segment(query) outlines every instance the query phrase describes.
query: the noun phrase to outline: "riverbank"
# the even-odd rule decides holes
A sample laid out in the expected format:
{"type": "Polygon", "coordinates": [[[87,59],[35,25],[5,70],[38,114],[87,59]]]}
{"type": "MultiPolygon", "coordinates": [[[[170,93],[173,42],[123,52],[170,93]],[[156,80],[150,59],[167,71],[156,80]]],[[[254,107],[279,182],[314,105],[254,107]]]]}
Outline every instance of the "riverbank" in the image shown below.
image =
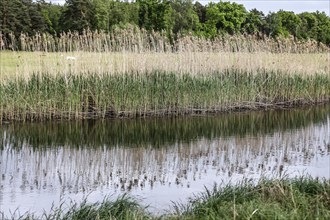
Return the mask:
{"type": "Polygon", "coordinates": [[[54,76],[47,74],[33,74],[28,79],[22,78],[1,81],[0,88],[0,123],[8,121],[32,121],[65,120],[100,119],[111,118],[154,117],[185,115],[201,115],[224,112],[287,108],[304,105],[310,105],[318,103],[325,103],[330,101],[330,74],[303,75],[296,73],[289,73],[261,70],[253,72],[234,69],[227,70],[198,75],[171,73],[156,71],[140,74],[131,73],[127,74],[89,74],[85,75],[63,74],[54,76]]]}
{"type": "Polygon", "coordinates": [[[131,197],[126,194],[114,200],[107,198],[103,201],[99,203],[89,204],[84,201],[80,204],[74,204],[66,208],[63,204],[59,207],[55,207],[48,213],[44,213],[42,217],[33,215],[33,213],[27,213],[21,216],[20,219],[39,219],[43,218],[48,219],[220,219],[265,219],[269,218],[276,219],[328,219],[330,216],[330,184],[329,180],[324,180],[303,177],[294,179],[266,180],[261,180],[255,185],[247,181],[234,186],[229,185],[224,187],[214,186],[213,189],[208,189],[190,198],[187,204],[174,203],[172,210],[167,214],[160,216],[155,216],[148,212],[146,207],[141,206],[138,200],[131,197]]]}

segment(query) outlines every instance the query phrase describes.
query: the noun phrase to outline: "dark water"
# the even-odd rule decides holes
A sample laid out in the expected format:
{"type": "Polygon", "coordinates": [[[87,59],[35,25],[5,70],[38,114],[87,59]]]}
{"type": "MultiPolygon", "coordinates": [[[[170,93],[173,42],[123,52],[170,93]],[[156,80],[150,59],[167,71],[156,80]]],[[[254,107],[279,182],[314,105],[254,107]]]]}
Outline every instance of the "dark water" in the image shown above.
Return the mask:
{"type": "Polygon", "coordinates": [[[330,105],[295,110],[226,114],[219,116],[158,119],[141,119],[110,121],[15,124],[1,125],[0,130],[0,160],[1,164],[0,204],[1,212],[7,215],[17,208],[21,214],[28,210],[38,213],[50,210],[52,203],[56,206],[63,202],[68,205],[71,200],[79,201],[86,195],[91,202],[102,201],[105,196],[116,196],[126,192],[141,199],[143,204],[149,204],[152,212],[159,213],[170,207],[172,201],[184,201],[190,196],[204,190],[204,186],[211,187],[215,183],[236,183],[245,179],[256,181],[262,177],[275,178],[308,175],[330,179],[330,105]]]}

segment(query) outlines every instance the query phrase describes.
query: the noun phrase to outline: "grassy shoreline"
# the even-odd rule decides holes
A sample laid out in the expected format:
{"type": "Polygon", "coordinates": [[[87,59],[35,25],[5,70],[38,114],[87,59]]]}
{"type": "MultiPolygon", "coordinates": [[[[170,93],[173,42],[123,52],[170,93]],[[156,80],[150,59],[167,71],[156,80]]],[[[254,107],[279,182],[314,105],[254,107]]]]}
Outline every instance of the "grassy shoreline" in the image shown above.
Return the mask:
{"type": "MultiPolygon", "coordinates": [[[[229,185],[221,187],[215,185],[213,189],[205,189],[205,191],[195,195],[189,199],[187,204],[174,203],[173,209],[166,214],[161,216],[156,216],[148,212],[146,207],[139,204],[139,201],[125,194],[115,200],[111,200],[107,197],[101,202],[92,204],[88,204],[85,199],[81,204],[74,204],[64,209],[63,203],[60,207],[53,207],[49,213],[45,213],[41,216],[36,216],[32,213],[26,213],[18,217],[21,219],[220,219],[291,219],[329,219],[330,215],[330,184],[329,180],[313,179],[309,177],[294,178],[296,179],[265,180],[261,180],[256,184],[249,182],[242,182],[236,185],[229,185]]],[[[2,214],[3,219],[8,217],[2,214]]],[[[14,212],[12,218],[16,217],[14,212]]]]}
{"type": "Polygon", "coordinates": [[[181,74],[156,71],[143,74],[134,73],[113,75],[109,74],[99,74],[77,75],[71,74],[54,76],[45,74],[34,74],[28,79],[19,78],[0,82],[0,123],[7,121],[33,121],[120,118],[145,117],[155,116],[198,115],[225,112],[284,108],[330,102],[330,75],[324,74],[302,75],[263,70],[252,72],[233,69],[228,70],[195,76],[188,74],[181,74]]]}

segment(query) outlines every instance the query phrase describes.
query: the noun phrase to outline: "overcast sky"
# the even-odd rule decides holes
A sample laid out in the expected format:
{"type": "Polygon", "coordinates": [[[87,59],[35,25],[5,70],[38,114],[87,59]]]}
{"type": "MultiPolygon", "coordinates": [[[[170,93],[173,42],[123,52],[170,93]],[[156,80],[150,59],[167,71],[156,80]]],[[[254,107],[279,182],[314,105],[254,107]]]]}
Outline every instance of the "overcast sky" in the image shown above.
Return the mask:
{"type": "MultiPolygon", "coordinates": [[[[240,4],[243,4],[247,10],[249,10],[255,8],[262,11],[266,14],[270,11],[275,12],[281,9],[288,11],[292,11],[296,13],[300,13],[302,12],[309,11],[308,12],[323,11],[328,15],[330,15],[330,1],[328,0],[231,0],[231,2],[236,2],[240,4]]],[[[54,3],[64,4],[65,0],[47,0],[54,3]]],[[[199,0],[202,4],[206,4],[211,1],[207,0],[199,0]]],[[[213,2],[218,2],[220,1],[213,0],[213,2]]]]}

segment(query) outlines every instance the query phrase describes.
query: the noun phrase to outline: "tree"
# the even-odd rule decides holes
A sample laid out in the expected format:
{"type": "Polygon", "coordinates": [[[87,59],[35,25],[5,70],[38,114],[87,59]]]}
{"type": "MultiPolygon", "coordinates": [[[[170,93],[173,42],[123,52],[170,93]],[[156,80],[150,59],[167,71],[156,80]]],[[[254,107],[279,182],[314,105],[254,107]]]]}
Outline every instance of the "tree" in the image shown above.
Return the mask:
{"type": "Polygon", "coordinates": [[[115,25],[124,25],[129,24],[138,25],[139,23],[139,12],[138,3],[133,3],[117,1],[111,1],[110,0],[108,9],[109,13],[108,26],[109,28],[115,25]]]}
{"type": "Polygon", "coordinates": [[[199,19],[197,14],[194,10],[194,7],[191,0],[174,0],[169,2],[169,4],[166,8],[166,12],[164,17],[166,30],[170,31],[176,34],[180,32],[192,32],[197,30],[199,26],[199,19]]]}
{"type": "Polygon", "coordinates": [[[281,10],[278,12],[277,12],[282,24],[282,29],[281,34],[288,38],[289,35],[293,35],[295,38],[297,35],[298,31],[301,24],[301,20],[299,16],[295,15],[294,12],[290,12],[281,10]]]}
{"type": "Polygon", "coordinates": [[[330,46],[330,19],[325,13],[325,12],[320,13],[322,12],[317,11],[312,14],[317,18],[317,24],[318,22],[317,29],[317,40],[320,42],[324,43],[329,46],[330,46]]]}
{"type": "Polygon", "coordinates": [[[265,17],[263,12],[256,9],[253,9],[247,14],[245,22],[242,24],[242,28],[244,31],[245,32],[249,34],[261,33],[265,31],[265,17]]]}
{"type": "Polygon", "coordinates": [[[76,30],[80,32],[80,33],[85,29],[89,29],[93,30],[96,29],[97,24],[97,20],[95,18],[95,7],[92,1],[90,0],[66,0],[65,7],[64,5],[64,10],[60,19],[60,23],[62,24],[62,31],[76,30]]]}
{"type": "Polygon", "coordinates": [[[42,13],[46,27],[46,31],[51,34],[54,35],[55,35],[61,32],[62,30],[60,26],[60,19],[62,12],[63,7],[62,6],[48,3],[43,2],[45,3],[42,3],[42,13]]]}
{"type": "Polygon", "coordinates": [[[37,32],[45,32],[47,29],[47,25],[45,21],[45,17],[43,16],[42,5],[43,4],[46,2],[42,1],[38,1],[35,3],[34,3],[31,1],[26,3],[29,15],[31,22],[31,27],[30,34],[34,34],[37,32]]]}
{"type": "Polygon", "coordinates": [[[301,21],[301,23],[299,27],[299,30],[297,34],[300,39],[306,39],[310,38],[313,39],[317,39],[318,29],[318,21],[317,17],[313,14],[311,13],[305,12],[298,15],[300,17],[301,21]]]}
{"type": "Polygon", "coordinates": [[[158,0],[137,0],[137,2],[139,9],[139,13],[138,24],[140,28],[144,28],[148,30],[151,30],[160,31],[165,29],[165,22],[164,17],[167,12],[168,14],[168,11],[169,1],[165,0],[164,1],[158,0]]]}
{"type": "Polygon", "coordinates": [[[195,12],[198,16],[199,20],[200,23],[204,24],[206,20],[206,7],[201,4],[202,3],[197,2],[195,3],[193,8],[195,12]]]}
{"type": "Polygon", "coordinates": [[[265,32],[268,36],[275,37],[276,37],[282,34],[283,30],[282,26],[282,22],[279,15],[278,14],[273,12],[274,13],[269,13],[266,17],[266,23],[265,32]]]}
{"type": "Polygon", "coordinates": [[[108,30],[108,22],[109,12],[107,9],[107,3],[110,1],[106,0],[94,0],[93,3],[95,8],[95,12],[94,16],[95,22],[94,20],[95,29],[100,30],[108,30]]]}
{"type": "Polygon", "coordinates": [[[231,34],[240,33],[242,30],[242,26],[245,21],[247,16],[247,12],[243,5],[235,3],[225,2],[221,2],[217,3],[211,3],[207,5],[206,10],[206,27],[207,27],[206,31],[210,33],[211,37],[215,35],[219,32],[223,32],[231,34]]]}
{"type": "Polygon", "coordinates": [[[17,38],[21,32],[28,33],[31,31],[31,21],[26,3],[26,2],[18,0],[1,0],[0,3],[0,30],[6,35],[12,32],[14,33],[17,38]]]}

